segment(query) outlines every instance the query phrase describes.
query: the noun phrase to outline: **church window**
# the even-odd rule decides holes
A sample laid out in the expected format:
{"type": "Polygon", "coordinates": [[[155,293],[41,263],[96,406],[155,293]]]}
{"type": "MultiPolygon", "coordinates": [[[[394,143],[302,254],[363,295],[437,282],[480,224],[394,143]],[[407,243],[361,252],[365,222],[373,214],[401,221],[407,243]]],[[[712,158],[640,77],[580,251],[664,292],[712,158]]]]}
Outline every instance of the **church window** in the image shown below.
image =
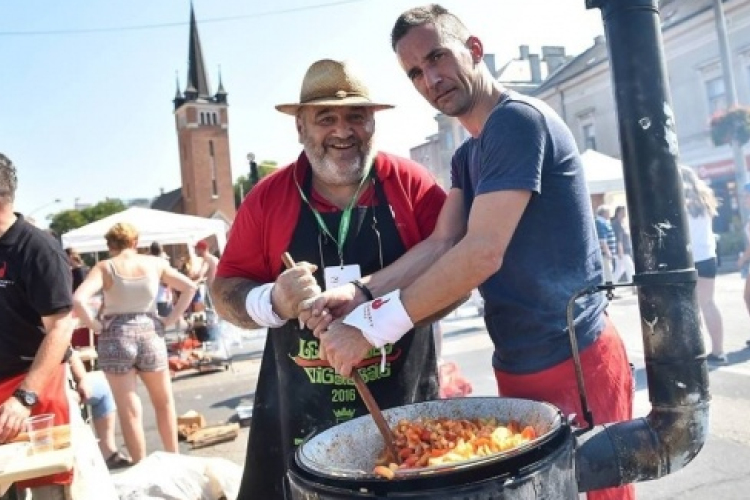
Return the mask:
{"type": "Polygon", "coordinates": [[[212,198],[218,198],[218,190],[217,175],[213,141],[209,141],[210,168],[211,177],[212,193],[212,198]]]}

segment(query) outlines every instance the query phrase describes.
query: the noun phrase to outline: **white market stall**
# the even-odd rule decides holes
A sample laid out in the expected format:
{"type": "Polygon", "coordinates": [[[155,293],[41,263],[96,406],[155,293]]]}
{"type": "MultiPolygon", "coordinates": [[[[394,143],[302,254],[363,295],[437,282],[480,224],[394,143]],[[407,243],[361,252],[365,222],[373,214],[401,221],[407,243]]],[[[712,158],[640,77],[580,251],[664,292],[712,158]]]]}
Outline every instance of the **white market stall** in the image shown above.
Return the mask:
{"type": "Polygon", "coordinates": [[[622,164],[620,160],[598,152],[592,149],[588,149],[581,154],[581,158],[583,165],[585,178],[590,195],[603,194],[617,192],[623,192],[625,188],[624,184],[622,164]]]}
{"type": "Polygon", "coordinates": [[[136,227],[139,232],[139,246],[144,247],[156,241],[163,245],[186,244],[191,249],[196,242],[211,236],[215,236],[219,251],[223,252],[226,242],[227,225],[224,221],[151,209],[136,207],[132,207],[79,228],[68,232],[62,235],[62,244],[64,248],[73,248],[80,253],[107,251],[106,241],[104,235],[115,223],[126,222],[136,227]]]}

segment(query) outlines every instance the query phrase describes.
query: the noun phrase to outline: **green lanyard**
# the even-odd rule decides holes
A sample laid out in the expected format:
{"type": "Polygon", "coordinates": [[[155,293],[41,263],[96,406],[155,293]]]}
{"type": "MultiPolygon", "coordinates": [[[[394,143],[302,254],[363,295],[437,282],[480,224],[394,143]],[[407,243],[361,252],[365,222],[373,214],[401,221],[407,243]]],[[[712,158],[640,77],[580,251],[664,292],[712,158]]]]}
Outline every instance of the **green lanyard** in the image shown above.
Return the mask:
{"type": "Polygon", "coordinates": [[[343,250],[346,240],[351,220],[351,213],[354,206],[358,199],[362,189],[370,175],[371,170],[369,167],[364,174],[357,189],[347,207],[343,210],[339,226],[338,238],[335,238],[331,233],[319,212],[314,208],[312,204],[308,199],[298,183],[296,184],[301,197],[307,204],[311,210],[321,230],[337,244],[338,252],[341,266],[344,266],[343,254],[343,250]]]}

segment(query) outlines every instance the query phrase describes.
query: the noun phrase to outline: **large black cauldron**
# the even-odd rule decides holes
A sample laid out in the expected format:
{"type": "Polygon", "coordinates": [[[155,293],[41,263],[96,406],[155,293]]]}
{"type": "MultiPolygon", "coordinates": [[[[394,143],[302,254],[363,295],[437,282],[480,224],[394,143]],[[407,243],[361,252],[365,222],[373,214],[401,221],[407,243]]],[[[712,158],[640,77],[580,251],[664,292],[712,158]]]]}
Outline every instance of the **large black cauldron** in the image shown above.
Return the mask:
{"type": "Polygon", "coordinates": [[[300,446],[289,468],[288,477],[293,500],[334,500],[388,498],[452,500],[529,499],[578,499],[578,493],[574,470],[574,441],[571,430],[555,407],[546,403],[510,398],[461,398],[420,403],[390,409],[383,412],[391,425],[402,419],[414,420],[420,417],[474,418],[481,417],[495,417],[504,423],[511,420],[534,427],[539,437],[535,441],[507,452],[462,463],[415,469],[392,480],[381,479],[371,473],[377,457],[383,447],[382,438],[370,416],[364,416],[334,427],[312,438],[300,446]]]}

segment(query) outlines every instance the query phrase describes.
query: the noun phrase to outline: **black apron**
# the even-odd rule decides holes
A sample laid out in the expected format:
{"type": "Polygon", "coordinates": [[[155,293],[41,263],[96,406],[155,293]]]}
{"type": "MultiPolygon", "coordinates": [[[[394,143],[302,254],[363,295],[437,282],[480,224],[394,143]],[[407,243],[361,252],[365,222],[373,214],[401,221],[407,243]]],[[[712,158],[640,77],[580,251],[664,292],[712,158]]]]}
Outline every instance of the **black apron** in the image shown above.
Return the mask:
{"type": "MultiPolygon", "coordinates": [[[[298,321],[292,320],[281,328],[269,329],[257,384],[245,465],[238,500],[262,500],[291,499],[286,484],[287,462],[294,459],[293,452],[303,439],[337,424],[368,413],[351,380],[340,376],[325,362],[320,360],[318,350],[320,344],[309,329],[300,329],[298,321]]],[[[438,398],[437,364],[431,326],[413,329],[395,344],[386,346],[386,368],[380,371],[381,355],[380,350],[373,350],[357,367],[380,407],[387,408],[438,398]]],[[[358,207],[354,209],[348,237],[344,249],[344,264],[359,264],[364,277],[390,264],[406,252],[398,232],[381,184],[372,176],[378,204],[374,207],[358,207]]],[[[324,286],[323,267],[340,264],[337,245],[321,231],[309,206],[303,201],[299,218],[288,251],[297,262],[306,261],[320,266],[315,275],[320,287],[324,286]]],[[[341,212],[321,214],[332,234],[337,234],[341,212]]],[[[311,171],[303,185],[307,198],[311,199],[311,171]]]]}

